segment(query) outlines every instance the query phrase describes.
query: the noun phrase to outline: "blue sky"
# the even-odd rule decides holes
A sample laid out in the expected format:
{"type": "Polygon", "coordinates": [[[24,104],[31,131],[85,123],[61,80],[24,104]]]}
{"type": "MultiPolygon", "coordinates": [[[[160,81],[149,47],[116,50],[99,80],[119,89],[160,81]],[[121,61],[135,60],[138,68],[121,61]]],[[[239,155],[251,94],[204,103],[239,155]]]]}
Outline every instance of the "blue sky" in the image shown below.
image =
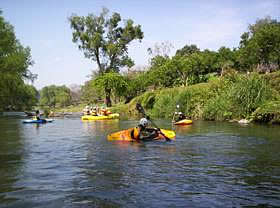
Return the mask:
{"type": "Polygon", "coordinates": [[[8,22],[14,26],[17,37],[24,46],[30,46],[32,57],[35,63],[30,69],[33,73],[38,74],[38,78],[34,84],[36,88],[40,89],[45,86],[53,84],[60,85],[83,84],[94,69],[96,69],[96,64],[90,60],[85,58],[83,54],[72,41],[72,34],[69,23],[67,18],[74,13],[80,16],[87,16],[89,13],[100,14],[102,7],[106,7],[112,12],[118,12],[123,19],[132,19],[136,24],[140,24],[144,33],[144,38],[142,42],[135,41],[129,48],[129,54],[135,62],[136,66],[147,66],[149,58],[147,48],[152,47],[157,44],[167,41],[173,45],[174,47],[170,55],[174,54],[176,50],[181,48],[187,44],[195,44],[202,49],[207,49],[216,50],[223,46],[232,48],[238,46],[241,34],[247,30],[249,24],[254,24],[257,19],[269,16],[280,21],[280,0],[164,0],[79,0],[1,0],[0,5],[4,17],[8,22]]]}

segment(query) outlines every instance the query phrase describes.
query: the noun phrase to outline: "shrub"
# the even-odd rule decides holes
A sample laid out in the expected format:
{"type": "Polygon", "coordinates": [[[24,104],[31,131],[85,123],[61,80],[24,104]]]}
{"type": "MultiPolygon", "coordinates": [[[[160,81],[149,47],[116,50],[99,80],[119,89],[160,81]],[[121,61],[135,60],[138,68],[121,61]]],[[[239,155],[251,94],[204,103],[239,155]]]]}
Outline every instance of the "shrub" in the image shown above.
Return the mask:
{"type": "Polygon", "coordinates": [[[239,111],[239,115],[243,117],[249,116],[252,112],[256,110],[256,108],[263,104],[266,100],[270,100],[272,97],[272,92],[267,83],[260,75],[256,74],[251,74],[253,75],[240,75],[236,82],[233,84],[229,92],[231,100],[232,100],[232,105],[236,107],[236,110],[239,111]]]}

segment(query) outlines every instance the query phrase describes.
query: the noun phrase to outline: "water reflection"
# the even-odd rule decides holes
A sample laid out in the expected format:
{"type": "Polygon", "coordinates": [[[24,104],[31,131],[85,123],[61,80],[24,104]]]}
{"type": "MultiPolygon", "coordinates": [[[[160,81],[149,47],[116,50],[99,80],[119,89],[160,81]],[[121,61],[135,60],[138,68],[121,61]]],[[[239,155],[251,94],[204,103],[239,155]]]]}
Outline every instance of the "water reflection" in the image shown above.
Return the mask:
{"type": "Polygon", "coordinates": [[[9,195],[9,194],[17,191],[23,188],[17,185],[17,183],[20,179],[20,175],[23,165],[24,147],[23,149],[24,142],[22,141],[21,132],[19,128],[19,121],[12,119],[0,119],[0,188],[0,206],[1,202],[10,203],[17,200],[17,198],[9,195]]]}
{"type": "Polygon", "coordinates": [[[173,125],[173,129],[176,133],[177,134],[186,134],[191,132],[193,127],[193,125],[184,125],[180,126],[176,125],[173,125]]]}
{"type": "MultiPolygon", "coordinates": [[[[271,207],[280,205],[280,176],[279,151],[280,145],[278,129],[274,127],[249,125],[245,127],[237,124],[195,121],[193,125],[173,127],[176,132],[176,142],[149,142],[145,143],[111,142],[106,139],[108,134],[135,126],[139,121],[118,121],[120,120],[83,122],[79,119],[61,119],[46,125],[24,125],[17,119],[2,122],[0,119],[0,206],[23,207],[229,207],[262,206],[271,207]]],[[[157,120],[157,125],[168,130],[172,128],[171,121],[157,120]]]]}
{"type": "Polygon", "coordinates": [[[84,130],[88,132],[93,134],[94,135],[99,132],[102,134],[104,134],[104,132],[106,132],[110,129],[119,129],[119,120],[117,119],[113,119],[115,120],[104,120],[88,121],[84,121],[82,122],[84,130]]]}

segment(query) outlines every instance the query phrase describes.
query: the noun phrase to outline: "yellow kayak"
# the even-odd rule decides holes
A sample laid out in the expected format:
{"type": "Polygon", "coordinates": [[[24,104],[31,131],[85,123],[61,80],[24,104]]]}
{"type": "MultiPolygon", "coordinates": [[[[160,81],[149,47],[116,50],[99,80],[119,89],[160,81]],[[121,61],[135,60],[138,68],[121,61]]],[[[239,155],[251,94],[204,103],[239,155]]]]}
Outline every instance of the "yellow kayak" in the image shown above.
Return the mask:
{"type": "MultiPolygon", "coordinates": [[[[131,131],[135,128],[132,128],[128,129],[113,133],[107,136],[107,139],[110,141],[135,141],[131,136],[131,131]]],[[[160,129],[163,134],[167,137],[172,140],[175,140],[175,135],[176,135],[174,131],[170,130],[160,129]]],[[[153,140],[159,140],[164,139],[166,138],[162,135],[160,134],[153,140]]]]}
{"type": "Polygon", "coordinates": [[[85,115],[80,118],[84,121],[91,120],[104,120],[113,119],[117,119],[119,118],[119,114],[117,113],[113,113],[115,114],[110,114],[107,116],[100,115],[96,116],[90,115],[85,115]]]}
{"type": "Polygon", "coordinates": [[[184,119],[180,121],[174,123],[174,125],[189,125],[193,123],[192,120],[186,119],[184,119]]]}

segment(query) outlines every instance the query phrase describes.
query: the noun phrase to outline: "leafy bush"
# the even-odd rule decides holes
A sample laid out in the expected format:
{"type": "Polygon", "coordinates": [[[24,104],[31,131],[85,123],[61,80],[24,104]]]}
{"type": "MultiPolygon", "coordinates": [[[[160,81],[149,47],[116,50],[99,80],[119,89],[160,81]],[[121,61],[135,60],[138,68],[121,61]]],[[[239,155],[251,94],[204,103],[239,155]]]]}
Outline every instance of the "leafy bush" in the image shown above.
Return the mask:
{"type": "Polygon", "coordinates": [[[206,120],[228,120],[232,118],[233,113],[231,109],[231,103],[226,93],[221,94],[223,95],[217,96],[209,100],[205,106],[203,113],[203,118],[206,120]]]}
{"type": "Polygon", "coordinates": [[[168,118],[171,117],[174,112],[176,103],[176,100],[174,99],[176,96],[176,91],[174,90],[165,90],[163,91],[162,91],[157,95],[154,106],[152,110],[152,115],[156,117],[164,118],[168,118]]]}
{"type": "Polygon", "coordinates": [[[254,121],[259,122],[263,122],[268,123],[266,122],[276,123],[280,123],[280,101],[267,101],[269,102],[265,102],[264,104],[257,108],[255,112],[253,112],[251,117],[254,121]]]}
{"type": "Polygon", "coordinates": [[[236,107],[236,111],[237,109],[239,111],[239,115],[243,117],[249,116],[250,114],[256,110],[256,108],[263,104],[266,100],[270,100],[272,97],[272,92],[270,88],[268,87],[267,83],[260,75],[256,74],[251,74],[253,75],[240,75],[239,78],[236,83],[233,84],[229,92],[232,101],[232,105],[236,107]]]}

